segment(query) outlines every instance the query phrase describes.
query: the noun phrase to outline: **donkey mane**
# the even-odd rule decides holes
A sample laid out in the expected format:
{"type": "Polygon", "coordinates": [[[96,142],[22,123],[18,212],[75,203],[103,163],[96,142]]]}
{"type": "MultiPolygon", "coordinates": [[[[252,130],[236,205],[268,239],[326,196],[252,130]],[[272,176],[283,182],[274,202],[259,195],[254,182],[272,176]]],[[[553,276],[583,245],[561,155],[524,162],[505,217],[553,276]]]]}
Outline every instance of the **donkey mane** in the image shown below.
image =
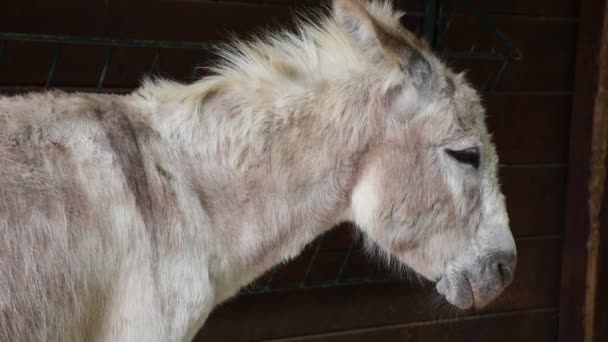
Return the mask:
{"type": "MultiPolygon", "coordinates": [[[[183,103],[190,104],[191,113],[199,113],[202,99],[228,88],[232,85],[253,82],[262,83],[268,87],[279,87],[283,90],[291,88],[301,88],[316,82],[344,79],[359,73],[380,72],[385,83],[381,88],[385,92],[408,75],[383,63],[374,63],[354,41],[350,33],[345,31],[334,14],[327,7],[299,13],[291,29],[266,29],[246,40],[234,37],[225,43],[217,43],[212,50],[218,58],[212,65],[199,68],[208,71],[209,75],[186,86],[169,80],[146,78],[137,93],[146,97],[171,100],[180,99],[183,103]]],[[[390,0],[369,2],[368,9],[378,25],[390,32],[399,32],[400,38],[406,38],[409,44],[426,58],[434,61],[434,57],[429,52],[425,42],[417,39],[410,33],[402,29],[400,19],[406,12],[394,9],[390,0]]],[[[436,62],[433,67],[441,67],[436,62]]]]}
{"type": "MultiPolygon", "coordinates": [[[[245,75],[249,77],[275,79],[282,82],[296,79],[311,80],[328,77],[335,77],[356,71],[369,71],[370,61],[354,43],[352,37],[341,27],[337,18],[331,13],[320,11],[312,14],[300,15],[295,22],[295,30],[263,31],[248,41],[235,38],[230,42],[219,47],[218,54],[221,58],[218,65],[209,69],[220,75],[227,77],[241,77],[245,75]]],[[[378,22],[388,26],[391,31],[399,30],[400,25],[399,20],[405,12],[395,11],[389,1],[369,3],[370,13],[378,22]]]]}

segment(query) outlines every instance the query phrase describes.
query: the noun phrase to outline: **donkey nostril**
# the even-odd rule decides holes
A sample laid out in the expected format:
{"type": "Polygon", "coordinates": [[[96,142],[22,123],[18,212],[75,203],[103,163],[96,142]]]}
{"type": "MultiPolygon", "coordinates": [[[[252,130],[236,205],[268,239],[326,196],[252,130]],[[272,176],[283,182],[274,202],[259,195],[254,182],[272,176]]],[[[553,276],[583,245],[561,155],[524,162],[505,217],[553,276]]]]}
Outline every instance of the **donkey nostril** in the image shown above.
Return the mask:
{"type": "Polygon", "coordinates": [[[502,281],[502,285],[505,286],[509,285],[512,281],[517,259],[515,253],[504,251],[506,252],[498,252],[493,255],[493,262],[489,266],[491,267],[491,271],[494,276],[502,281]]]}
{"type": "Polygon", "coordinates": [[[497,264],[498,271],[502,280],[504,285],[508,285],[512,281],[513,275],[512,270],[507,266],[501,263],[497,264]]]}

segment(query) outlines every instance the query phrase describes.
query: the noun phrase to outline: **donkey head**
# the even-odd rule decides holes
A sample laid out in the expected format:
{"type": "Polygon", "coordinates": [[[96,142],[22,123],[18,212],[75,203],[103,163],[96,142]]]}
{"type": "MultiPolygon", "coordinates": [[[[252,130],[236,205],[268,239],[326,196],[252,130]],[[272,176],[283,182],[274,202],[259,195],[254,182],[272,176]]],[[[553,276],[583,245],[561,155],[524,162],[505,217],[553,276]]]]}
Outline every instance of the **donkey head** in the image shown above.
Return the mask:
{"type": "Polygon", "coordinates": [[[478,95],[466,82],[463,76],[453,73],[434,56],[424,42],[417,39],[399,24],[400,13],[393,12],[388,5],[356,0],[335,0],[333,7],[334,17],[353,44],[369,62],[369,79],[377,81],[375,98],[382,99],[366,114],[376,117],[383,133],[363,158],[361,174],[353,190],[351,201],[352,219],[375,245],[424,277],[437,282],[436,289],[451,303],[459,308],[482,307],[495,298],[511,282],[516,263],[516,247],[509,226],[504,199],[499,187],[497,175],[498,159],[484,122],[485,113],[478,95]]]}

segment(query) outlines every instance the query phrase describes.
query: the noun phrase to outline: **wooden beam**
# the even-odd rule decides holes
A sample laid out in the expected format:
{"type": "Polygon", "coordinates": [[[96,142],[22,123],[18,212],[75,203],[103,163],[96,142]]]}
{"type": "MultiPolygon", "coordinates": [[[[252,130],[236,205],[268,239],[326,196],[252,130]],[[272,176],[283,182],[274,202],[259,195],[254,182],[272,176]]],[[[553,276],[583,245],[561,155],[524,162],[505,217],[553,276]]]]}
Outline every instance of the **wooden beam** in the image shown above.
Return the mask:
{"type": "Polygon", "coordinates": [[[608,288],[608,186],[608,182],[605,182],[604,187],[604,193],[603,206],[601,212],[601,228],[598,265],[598,276],[596,289],[599,289],[595,302],[595,313],[594,328],[595,342],[603,342],[608,341],[608,291],[605,290],[608,288]]]}
{"type": "Polygon", "coordinates": [[[556,340],[557,311],[552,309],[537,309],[495,314],[488,314],[457,319],[439,320],[363,328],[346,331],[338,331],[322,334],[267,340],[271,342],[354,342],[379,341],[460,341],[475,342],[488,341],[488,337],[492,336],[492,342],[532,341],[537,342],[552,342],[556,340]]]}
{"type": "Polygon", "coordinates": [[[595,288],[596,284],[594,275],[597,257],[597,227],[592,224],[598,215],[593,201],[596,196],[592,182],[596,180],[597,166],[597,159],[594,154],[593,136],[595,116],[597,112],[596,96],[598,92],[598,78],[602,29],[605,18],[606,0],[585,0],[581,3],[576,62],[576,71],[570,134],[568,177],[568,197],[566,209],[566,226],[564,234],[560,306],[559,341],[581,341],[592,342],[593,334],[595,288]]]}
{"type": "Polygon", "coordinates": [[[587,325],[586,329],[589,340],[593,339],[597,342],[608,340],[608,291],[606,291],[608,284],[608,171],[607,163],[608,159],[608,5],[605,9],[601,47],[600,51],[598,79],[598,90],[595,100],[595,106],[593,144],[592,175],[592,196],[591,200],[593,212],[591,227],[594,240],[590,247],[594,255],[589,264],[591,265],[588,275],[588,283],[592,289],[587,296],[587,305],[592,307],[592,316],[587,318],[587,325]]]}

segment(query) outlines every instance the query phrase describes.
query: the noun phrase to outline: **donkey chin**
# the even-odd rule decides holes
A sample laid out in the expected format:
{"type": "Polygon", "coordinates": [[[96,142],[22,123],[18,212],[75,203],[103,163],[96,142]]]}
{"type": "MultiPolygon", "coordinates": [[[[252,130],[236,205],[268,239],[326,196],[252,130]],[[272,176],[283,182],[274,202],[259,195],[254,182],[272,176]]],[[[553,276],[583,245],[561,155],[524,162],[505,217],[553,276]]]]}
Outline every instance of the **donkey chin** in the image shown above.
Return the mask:
{"type": "Polygon", "coordinates": [[[436,289],[448,302],[457,307],[464,310],[470,308],[481,309],[497,298],[512,281],[516,264],[516,257],[514,253],[504,252],[490,253],[481,257],[469,258],[471,260],[460,260],[449,265],[444,274],[436,284],[436,289]]]}

